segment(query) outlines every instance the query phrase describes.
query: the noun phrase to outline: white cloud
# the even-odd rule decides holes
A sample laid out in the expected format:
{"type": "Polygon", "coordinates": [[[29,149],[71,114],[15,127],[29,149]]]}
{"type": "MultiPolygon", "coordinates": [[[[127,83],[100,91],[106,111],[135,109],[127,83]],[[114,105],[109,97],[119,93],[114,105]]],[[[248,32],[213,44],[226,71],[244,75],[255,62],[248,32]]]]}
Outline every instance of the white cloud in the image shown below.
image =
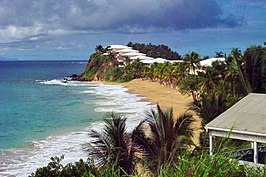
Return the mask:
{"type": "Polygon", "coordinates": [[[38,38],[40,38],[36,36],[47,34],[47,33],[42,26],[43,25],[37,24],[36,25],[28,27],[24,27],[12,25],[10,25],[3,29],[0,29],[0,42],[3,43],[15,41],[21,40],[27,38],[28,38],[31,40],[35,40],[38,38]]]}

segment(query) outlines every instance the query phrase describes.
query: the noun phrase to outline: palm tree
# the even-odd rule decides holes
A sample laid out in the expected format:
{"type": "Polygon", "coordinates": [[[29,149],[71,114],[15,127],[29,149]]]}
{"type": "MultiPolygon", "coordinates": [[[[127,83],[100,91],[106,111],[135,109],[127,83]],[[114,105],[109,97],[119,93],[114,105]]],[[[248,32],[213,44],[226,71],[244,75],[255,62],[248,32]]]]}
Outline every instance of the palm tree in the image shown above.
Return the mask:
{"type": "Polygon", "coordinates": [[[195,121],[192,115],[188,113],[183,114],[177,118],[176,122],[174,122],[173,112],[172,108],[164,113],[158,104],[157,107],[157,112],[153,109],[145,114],[147,118],[136,127],[132,134],[132,141],[136,149],[141,153],[145,160],[151,163],[147,165],[149,165],[151,171],[156,172],[160,169],[162,165],[168,165],[172,164],[177,161],[177,157],[183,152],[187,150],[192,144],[192,134],[193,130],[190,125],[195,121]],[[146,133],[148,128],[149,132],[148,134],[146,133]]]}
{"type": "Polygon", "coordinates": [[[141,73],[141,77],[142,79],[146,79],[150,78],[151,68],[146,65],[142,65],[144,66],[140,69],[142,69],[141,73]]]}
{"type": "Polygon", "coordinates": [[[215,51],[215,55],[216,53],[215,57],[219,58],[224,57],[225,57],[225,56],[224,52],[221,51],[217,52],[219,51],[215,51]]]}
{"type": "Polygon", "coordinates": [[[266,58],[265,56],[266,52],[265,48],[264,48],[260,46],[252,46],[248,48],[247,48],[245,52],[244,53],[244,58],[243,56],[244,62],[244,69],[245,73],[247,76],[250,84],[253,90],[258,93],[259,92],[265,92],[265,87],[263,86],[263,82],[265,82],[266,76],[265,78],[266,68],[266,58]]]}
{"type": "Polygon", "coordinates": [[[252,92],[252,89],[247,79],[244,74],[241,66],[242,66],[243,57],[241,51],[237,48],[233,48],[235,49],[232,49],[230,56],[229,55],[228,60],[230,64],[230,69],[234,71],[235,74],[237,74],[239,80],[244,90],[246,95],[252,92]]]}
{"type": "Polygon", "coordinates": [[[206,124],[211,121],[223,112],[230,107],[235,103],[236,103],[237,99],[234,99],[234,97],[229,98],[230,95],[228,94],[227,83],[222,80],[220,80],[220,82],[216,85],[220,88],[216,88],[214,91],[201,93],[200,100],[198,103],[197,107],[201,116],[203,119],[203,123],[206,124]]]}
{"type": "Polygon", "coordinates": [[[153,70],[154,74],[153,74],[156,80],[160,82],[161,85],[163,82],[163,72],[164,74],[165,65],[161,63],[155,63],[154,66],[154,72],[153,70]]]}
{"type": "Polygon", "coordinates": [[[199,87],[200,80],[201,78],[197,75],[189,75],[184,79],[182,79],[178,86],[179,90],[182,94],[191,95],[193,99],[195,105],[197,105],[198,104],[201,93],[201,91],[199,87]]]}
{"type": "Polygon", "coordinates": [[[170,87],[172,83],[173,79],[172,81],[172,69],[173,71],[172,65],[168,63],[165,63],[163,64],[164,68],[163,66],[163,71],[162,78],[163,84],[170,87]]]}
{"type": "Polygon", "coordinates": [[[143,63],[138,59],[136,60],[135,60],[130,64],[125,67],[126,71],[127,74],[133,78],[130,79],[141,78],[141,76],[143,68],[143,63]]]}
{"type": "Polygon", "coordinates": [[[212,92],[218,84],[219,80],[221,80],[221,77],[219,72],[213,67],[206,67],[205,70],[205,72],[200,72],[198,73],[200,77],[200,81],[199,85],[201,92],[207,92],[205,93],[212,92]]]}
{"type": "Polygon", "coordinates": [[[179,62],[181,63],[177,63],[179,71],[177,73],[177,82],[178,84],[184,79],[188,76],[189,72],[189,64],[185,62],[179,62]]]}
{"type": "Polygon", "coordinates": [[[104,165],[108,165],[115,168],[119,170],[121,168],[124,172],[129,173],[134,169],[133,160],[133,151],[131,151],[131,146],[129,134],[126,131],[125,125],[126,119],[119,115],[111,113],[110,118],[106,118],[104,121],[105,126],[102,133],[92,130],[90,136],[93,138],[88,149],[89,155],[91,157],[95,160],[100,167],[104,165]]]}
{"type": "Polygon", "coordinates": [[[200,65],[199,60],[200,62],[200,57],[198,53],[196,52],[190,52],[192,53],[185,54],[184,58],[184,62],[185,61],[190,63],[190,66],[194,74],[196,74],[195,71],[197,66],[198,67],[200,65]]]}
{"type": "Polygon", "coordinates": [[[212,64],[213,69],[217,71],[220,77],[224,80],[225,78],[225,73],[227,69],[227,66],[225,62],[224,61],[220,61],[216,60],[218,61],[213,61],[212,64]]]}
{"type": "Polygon", "coordinates": [[[104,49],[102,45],[97,45],[95,48],[96,53],[103,53],[104,49]]]}

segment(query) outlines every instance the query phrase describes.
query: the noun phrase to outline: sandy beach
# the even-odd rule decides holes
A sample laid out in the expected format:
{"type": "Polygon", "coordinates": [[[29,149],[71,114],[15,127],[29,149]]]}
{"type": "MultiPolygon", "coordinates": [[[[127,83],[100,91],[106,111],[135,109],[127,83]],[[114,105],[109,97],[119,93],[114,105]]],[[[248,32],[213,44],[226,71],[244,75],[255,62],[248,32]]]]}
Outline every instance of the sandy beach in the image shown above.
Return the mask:
{"type": "MultiPolygon", "coordinates": [[[[163,109],[168,109],[172,107],[174,112],[174,116],[177,117],[187,111],[193,102],[192,97],[187,96],[183,95],[176,89],[174,89],[161,85],[157,82],[153,82],[146,80],[138,79],[137,79],[130,81],[131,82],[120,84],[123,86],[129,89],[129,92],[135,93],[146,98],[144,99],[155,104],[159,104],[163,109]]],[[[196,120],[196,121],[193,127],[194,127],[196,131],[194,133],[194,142],[195,144],[199,144],[199,137],[201,130],[200,131],[201,125],[201,119],[194,112],[190,111],[188,112],[192,112],[196,120]]]]}
{"type": "Polygon", "coordinates": [[[145,100],[149,101],[155,104],[159,104],[162,108],[167,109],[172,107],[174,112],[175,117],[185,112],[189,107],[192,103],[192,98],[187,96],[182,95],[180,92],[175,89],[174,89],[161,85],[157,82],[153,82],[146,80],[139,79],[135,79],[127,83],[123,83],[122,85],[129,89],[129,92],[137,93],[141,96],[145,97],[145,100]]]}

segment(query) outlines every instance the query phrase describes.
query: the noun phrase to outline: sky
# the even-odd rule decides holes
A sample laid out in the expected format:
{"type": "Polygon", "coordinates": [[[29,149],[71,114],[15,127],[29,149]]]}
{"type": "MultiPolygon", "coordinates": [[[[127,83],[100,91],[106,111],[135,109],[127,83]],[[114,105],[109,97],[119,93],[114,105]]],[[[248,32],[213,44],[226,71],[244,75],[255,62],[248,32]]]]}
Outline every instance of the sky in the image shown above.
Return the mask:
{"type": "Polygon", "coordinates": [[[230,52],[232,48],[237,47],[243,50],[252,45],[262,45],[266,40],[266,0],[133,0],[39,0],[0,0],[0,59],[42,60],[59,59],[87,59],[89,55],[93,53],[96,45],[124,44],[125,45],[129,42],[163,44],[167,45],[175,51],[182,55],[192,51],[197,51],[202,57],[207,55],[213,57],[216,51],[230,52]]]}

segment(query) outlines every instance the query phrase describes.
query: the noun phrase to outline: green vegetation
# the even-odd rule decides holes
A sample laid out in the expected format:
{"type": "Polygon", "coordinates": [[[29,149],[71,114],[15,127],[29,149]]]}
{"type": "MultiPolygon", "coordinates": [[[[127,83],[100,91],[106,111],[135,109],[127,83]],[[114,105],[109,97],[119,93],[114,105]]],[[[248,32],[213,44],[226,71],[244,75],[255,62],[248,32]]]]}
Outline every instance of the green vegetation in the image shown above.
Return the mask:
{"type": "Polygon", "coordinates": [[[134,148],[131,141],[131,135],[126,132],[126,119],[119,115],[112,113],[109,117],[104,120],[105,124],[105,127],[101,133],[94,130],[89,134],[93,139],[88,149],[89,156],[97,160],[97,164],[100,168],[106,165],[110,166],[117,171],[120,171],[121,174],[126,173],[131,173],[134,169],[133,156],[134,152],[134,148]]]}
{"type": "Polygon", "coordinates": [[[60,164],[61,158],[51,158],[52,162],[46,167],[40,168],[31,176],[44,176],[64,174],[64,175],[73,174],[81,167],[77,174],[88,173],[95,174],[96,168],[97,167],[99,173],[110,167],[114,171],[120,175],[136,173],[136,163],[141,164],[146,167],[147,171],[152,174],[157,174],[163,166],[173,165],[177,161],[177,157],[183,153],[185,153],[192,143],[191,139],[192,135],[191,125],[194,120],[190,114],[185,114],[180,116],[174,124],[173,110],[163,112],[159,106],[157,106],[157,111],[152,110],[146,112],[146,118],[130,133],[126,132],[126,119],[119,115],[113,113],[105,119],[105,127],[102,132],[91,131],[90,135],[93,139],[87,150],[89,157],[93,159],[86,163],[81,160],[81,161],[75,164],[70,164],[64,167],[60,164]],[[150,133],[146,133],[149,128],[150,133]]]}
{"type": "Polygon", "coordinates": [[[201,116],[205,121],[207,123],[230,107],[240,99],[246,95],[251,92],[266,93],[265,83],[266,73],[265,75],[266,59],[266,47],[263,48],[263,53],[262,51],[262,47],[259,47],[261,50],[257,51],[252,49],[258,47],[253,47],[247,49],[245,53],[251,49],[254,53],[252,54],[258,56],[254,58],[247,55],[243,55],[240,50],[236,48],[232,50],[231,54],[226,58],[226,62],[221,62],[219,61],[213,62],[211,67],[206,67],[204,72],[198,72],[198,75],[189,75],[184,79],[179,84],[181,92],[192,95],[194,100],[195,106],[198,110],[201,116]],[[259,72],[259,80],[254,80],[254,76],[247,71],[252,70],[254,74],[259,72]],[[257,63],[252,65],[251,63],[257,63]],[[254,84],[251,82],[254,81],[254,84]]]}
{"type": "MultiPolygon", "coordinates": [[[[200,114],[206,123],[210,121],[230,107],[244,96],[251,92],[266,93],[266,47],[258,46],[251,46],[243,53],[238,49],[234,47],[225,62],[217,61],[213,62],[211,67],[205,67],[203,72],[196,72],[196,68],[199,66],[200,56],[197,52],[192,52],[184,55],[183,60],[185,62],[173,63],[163,63],[165,64],[156,63],[149,66],[145,65],[138,60],[128,64],[125,68],[119,68],[113,55],[105,56],[100,53],[93,54],[87,66],[85,72],[81,75],[91,80],[100,80],[124,82],[137,78],[147,79],[173,88],[178,87],[181,92],[192,96],[194,101],[194,107],[200,114]]],[[[132,46],[139,50],[145,48],[145,50],[152,48],[157,49],[158,46],[150,45],[129,43],[129,46],[132,46]]],[[[216,52],[217,55],[224,56],[222,52],[216,52]]],[[[162,45],[161,48],[169,48],[162,45]]]]}
{"type": "Polygon", "coordinates": [[[198,66],[200,66],[200,59],[201,61],[199,54],[196,52],[190,52],[192,53],[185,54],[184,59],[184,61],[188,62],[190,66],[190,67],[192,70],[195,75],[196,73],[196,71],[195,71],[198,66]]]}
{"type": "Polygon", "coordinates": [[[192,140],[192,134],[193,130],[191,126],[194,121],[193,116],[188,113],[183,114],[178,117],[174,123],[173,110],[171,109],[164,113],[157,104],[157,111],[151,110],[150,112],[146,112],[146,120],[140,123],[133,132],[132,140],[133,144],[138,150],[137,152],[142,154],[143,158],[145,162],[149,162],[147,166],[150,171],[156,174],[164,166],[172,165],[177,161],[176,157],[185,152],[193,145],[192,140]],[[147,129],[150,130],[147,136],[147,129]]]}
{"type": "MultiPolygon", "coordinates": [[[[157,111],[152,110],[146,113],[145,119],[130,133],[125,131],[126,123],[126,119],[122,115],[111,114],[105,121],[105,127],[103,132],[92,131],[90,135],[95,139],[93,140],[88,148],[88,154],[90,158],[87,162],[81,161],[63,166],[60,162],[61,158],[53,158],[51,163],[48,166],[37,169],[32,176],[145,176],[149,175],[154,176],[175,176],[179,177],[190,176],[231,176],[235,177],[256,176],[266,176],[266,167],[249,167],[245,165],[241,165],[235,160],[229,160],[234,157],[232,141],[225,142],[224,140],[218,141],[214,144],[215,156],[210,156],[206,147],[208,140],[203,132],[201,139],[202,141],[200,147],[193,148],[191,132],[192,132],[191,125],[194,120],[190,114],[181,115],[174,123],[172,110],[164,112],[157,105],[157,111]],[[223,146],[229,143],[230,150],[223,146]]],[[[81,77],[89,80],[124,81],[128,81],[137,78],[147,79],[170,87],[177,88],[184,94],[191,95],[194,101],[194,108],[205,121],[202,123],[207,123],[216,117],[250,92],[266,93],[266,46],[252,46],[246,49],[244,53],[235,47],[228,56],[225,62],[217,61],[213,62],[211,67],[205,67],[203,72],[196,72],[196,67],[201,59],[199,54],[195,52],[188,53],[183,58],[185,62],[169,64],[169,63],[162,64],[156,63],[150,66],[145,65],[138,60],[129,64],[124,68],[119,68],[118,64],[113,55],[106,56],[102,54],[104,50],[101,45],[96,47],[97,52],[92,55],[84,72],[81,77]],[[193,74],[189,74],[191,69],[193,74]]],[[[135,49],[145,48],[145,44],[134,44],[130,43],[131,46],[135,45],[140,47],[135,49]]],[[[239,141],[233,141],[239,146],[245,146],[239,141]]],[[[222,51],[215,54],[225,56],[222,51]]],[[[148,46],[153,47],[150,43],[148,46]]]]}
{"type": "Polygon", "coordinates": [[[156,174],[164,164],[164,166],[170,165],[176,162],[176,157],[187,150],[192,143],[191,139],[192,133],[191,125],[194,120],[190,114],[184,114],[179,117],[177,122],[174,123],[173,113],[172,109],[164,113],[158,105],[157,107],[157,111],[152,110],[146,113],[146,118],[134,129],[132,133],[127,133],[125,130],[125,123],[126,119],[118,115],[112,114],[110,115],[111,119],[105,119],[105,127],[102,133],[100,133],[93,131],[91,135],[94,139],[88,149],[90,157],[94,157],[96,159],[99,166],[107,165],[112,167],[117,170],[122,169],[120,173],[124,172],[130,174],[134,171],[136,162],[143,163],[150,173],[156,174]],[[148,129],[150,133],[146,133],[148,129]]]}
{"type": "MultiPolygon", "coordinates": [[[[217,154],[214,156],[210,156],[208,152],[204,152],[200,155],[191,155],[185,154],[178,157],[178,162],[171,166],[162,167],[159,171],[157,175],[159,177],[167,177],[171,176],[176,177],[182,177],[186,176],[191,177],[193,176],[198,177],[206,176],[207,177],[222,177],[226,176],[235,177],[261,177],[266,175],[266,168],[260,167],[250,167],[245,165],[241,165],[236,161],[231,160],[223,154],[217,154]]],[[[112,167],[106,165],[99,169],[91,162],[84,162],[81,160],[73,164],[69,164],[64,167],[60,162],[51,162],[45,167],[37,169],[35,173],[29,177],[55,177],[59,176],[66,177],[110,177],[133,176],[147,176],[144,171],[139,173],[135,172],[128,174],[124,173],[126,172],[121,173],[122,170],[117,170],[112,167]],[[52,166],[55,165],[56,167],[52,166]]]]}
{"type": "Polygon", "coordinates": [[[155,58],[163,58],[171,60],[181,60],[181,56],[176,52],[172,51],[168,46],[161,44],[163,45],[154,45],[150,43],[148,44],[142,44],[129,42],[127,46],[131,47],[136,50],[141,51],[139,52],[147,54],[147,56],[155,58]]]}
{"type": "Polygon", "coordinates": [[[72,164],[62,165],[61,161],[63,157],[59,158],[57,157],[51,158],[52,161],[46,166],[38,169],[30,176],[32,177],[65,176],[63,177],[82,176],[94,177],[103,176],[148,176],[174,176],[178,177],[189,176],[213,176],[217,177],[228,176],[236,177],[255,176],[264,176],[266,173],[266,168],[259,167],[253,168],[244,165],[240,165],[237,160],[232,160],[233,154],[232,149],[228,149],[225,145],[231,143],[224,138],[215,145],[216,152],[215,156],[210,156],[205,148],[192,149],[193,146],[191,142],[192,134],[191,123],[193,123],[193,119],[191,115],[186,113],[178,118],[174,123],[172,110],[165,111],[164,113],[158,105],[156,110],[152,110],[146,113],[146,118],[130,133],[125,131],[126,123],[126,118],[120,115],[112,114],[105,121],[105,127],[103,132],[92,131],[90,135],[94,139],[88,147],[89,160],[85,162],[81,160],[72,164]],[[146,130],[150,130],[148,134],[146,130]]]}
{"type": "Polygon", "coordinates": [[[193,176],[198,177],[222,177],[226,176],[235,177],[258,177],[265,176],[266,173],[265,168],[253,167],[249,167],[245,165],[239,165],[238,161],[229,159],[230,155],[226,155],[221,153],[214,156],[208,155],[208,152],[203,152],[199,155],[184,155],[179,157],[179,161],[174,166],[170,166],[161,169],[158,176],[165,177],[169,176],[178,177],[182,177],[186,176],[191,177],[193,176]]]}
{"type": "Polygon", "coordinates": [[[108,77],[107,69],[111,68],[112,66],[116,64],[116,61],[112,55],[108,56],[104,56],[99,53],[96,53],[92,54],[88,63],[85,69],[85,72],[81,74],[82,78],[86,78],[88,80],[94,80],[97,78],[102,78],[108,77]]]}
{"type": "Polygon", "coordinates": [[[140,76],[141,70],[139,69],[142,69],[143,65],[139,60],[134,61],[133,63],[129,64],[124,68],[122,68],[118,67],[118,63],[117,61],[112,54],[105,56],[100,53],[95,53],[93,54],[92,54],[89,61],[88,62],[84,72],[81,75],[81,79],[79,80],[86,80],[90,81],[94,80],[109,81],[124,82],[129,81],[133,79],[141,77],[140,76]]]}

